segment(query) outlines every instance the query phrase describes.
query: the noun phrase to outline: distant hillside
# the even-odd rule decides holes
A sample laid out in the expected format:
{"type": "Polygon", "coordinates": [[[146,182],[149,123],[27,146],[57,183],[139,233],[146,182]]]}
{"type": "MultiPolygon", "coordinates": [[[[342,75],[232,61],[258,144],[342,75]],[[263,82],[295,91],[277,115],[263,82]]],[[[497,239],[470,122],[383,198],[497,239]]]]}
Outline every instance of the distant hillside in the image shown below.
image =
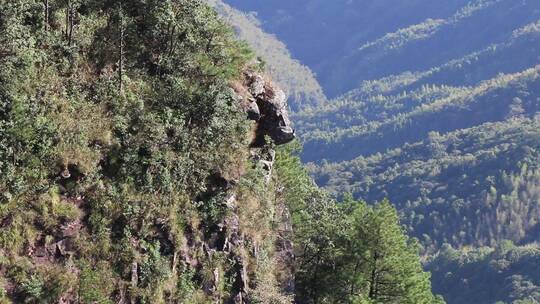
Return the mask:
{"type": "MultiPolygon", "coordinates": [[[[425,70],[407,71],[375,80],[367,80],[359,87],[321,108],[296,114],[295,119],[305,141],[304,160],[315,162],[311,167],[318,182],[337,194],[349,192],[369,201],[380,200],[387,197],[398,206],[411,233],[420,238],[427,249],[434,250],[444,243],[450,243],[455,246],[476,245],[493,246],[503,239],[510,239],[519,243],[526,243],[538,235],[539,229],[536,223],[540,220],[536,204],[539,196],[537,167],[540,162],[538,151],[538,115],[540,107],[540,23],[538,19],[508,31],[496,42],[452,60],[425,70]]],[[[403,45],[390,34],[376,43],[381,50],[403,45]]],[[[425,53],[426,61],[439,54],[425,53]]]]}
{"type": "Polygon", "coordinates": [[[424,85],[420,88],[409,91],[406,88],[398,93],[387,95],[369,95],[365,97],[366,102],[357,102],[346,99],[337,102],[331,110],[298,114],[299,129],[305,132],[304,137],[306,142],[304,159],[311,161],[323,159],[338,161],[350,159],[360,155],[368,155],[424,139],[431,131],[446,132],[467,128],[491,121],[502,121],[512,116],[515,107],[521,107],[522,115],[533,116],[540,108],[538,98],[540,94],[540,65],[521,72],[510,74],[502,74],[473,86],[452,87],[445,85],[424,85]]]}
{"type": "Polygon", "coordinates": [[[299,58],[314,70],[328,95],[334,97],[358,86],[361,81],[378,78],[408,70],[422,70],[445,62],[484,47],[498,40],[510,31],[524,24],[532,22],[538,8],[537,1],[531,0],[522,1],[506,0],[449,0],[442,3],[426,0],[403,1],[381,0],[345,0],[327,1],[323,0],[289,1],[270,0],[261,1],[227,0],[229,4],[245,11],[255,11],[265,30],[275,34],[285,42],[295,57],[299,58]]]}
{"type": "Polygon", "coordinates": [[[540,244],[535,244],[519,247],[514,246],[511,242],[506,241],[495,248],[482,248],[475,250],[457,251],[447,246],[428,264],[428,269],[434,273],[433,278],[434,290],[446,294],[448,303],[470,304],[491,303],[533,304],[540,302],[540,244]]]}
{"type": "Polygon", "coordinates": [[[441,18],[434,15],[420,22],[401,27],[374,39],[353,48],[337,62],[330,64],[329,73],[321,77],[321,81],[328,87],[333,88],[328,92],[342,93],[359,85],[361,81],[383,77],[394,74],[399,74],[405,71],[420,71],[444,64],[449,61],[486,48],[505,40],[515,30],[537,20],[540,16],[540,3],[535,0],[516,1],[512,0],[477,0],[470,2],[449,15],[441,18]]]}
{"type": "Polygon", "coordinates": [[[403,222],[412,234],[419,238],[428,250],[435,250],[445,242],[455,246],[478,245],[494,245],[505,238],[520,243],[525,243],[540,237],[540,208],[538,204],[540,194],[540,116],[532,119],[515,117],[504,122],[492,123],[443,135],[432,131],[426,140],[411,144],[406,144],[399,148],[337,164],[327,163],[319,167],[313,166],[312,171],[320,184],[324,184],[333,192],[337,194],[350,192],[369,201],[377,201],[389,196],[401,211],[403,222]]]}
{"type": "Polygon", "coordinates": [[[334,99],[319,107],[304,109],[292,115],[304,144],[303,160],[310,163],[309,167],[318,184],[324,186],[339,198],[350,192],[357,198],[372,202],[388,198],[400,211],[402,222],[411,234],[419,239],[427,256],[437,257],[426,266],[433,274],[435,291],[442,294],[449,304],[538,303],[540,282],[535,274],[539,268],[538,246],[533,244],[540,236],[540,10],[540,0],[463,0],[433,1],[352,0],[260,1],[228,0],[229,4],[245,11],[253,11],[265,31],[274,34],[287,45],[293,55],[311,68],[327,94],[334,99]],[[501,250],[510,240],[521,247],[501,250]]]}
{"type": "Polygon", "coordinates": [[[295,110],[307,107],[315,107],[320,106],[326,102],[326,98],[321,87],[310,69],[302,64],[297,60],[293,59],[286,45],[275,36],[265,32],[260,28],[260,24],[255,15],[243,13],[233,8],[219,0],[205,0],[209,3],[234,27],[239,38],[248,42],[250,45],[265,62],[267,65],[267,69],[276,82],[278,82],[289,95],[289,104],[295,110]]]}
{"type": "Polygon", "coordinates": [[[280,40],[284,41],[295,56],[307,64],[317,75],[327,94],[332,98],[356,87],[364,80],[379,78],[409,70],[413,71],[424,70],[486,47],[493,43],[497,43],[514,30],[537,19],[540,13],[538,2],[533,0],[516,1],[512,0],[450,0],[443,3],[426,0],[404,1],[398,2],[390,0],[339,0],[333,1],[315,0],[286,2],[277,0],[261,1],[227,0],[229,4],[244,11],[254,11],[262,22],[262,27],[268,32],[276,34],[280,40]]]}

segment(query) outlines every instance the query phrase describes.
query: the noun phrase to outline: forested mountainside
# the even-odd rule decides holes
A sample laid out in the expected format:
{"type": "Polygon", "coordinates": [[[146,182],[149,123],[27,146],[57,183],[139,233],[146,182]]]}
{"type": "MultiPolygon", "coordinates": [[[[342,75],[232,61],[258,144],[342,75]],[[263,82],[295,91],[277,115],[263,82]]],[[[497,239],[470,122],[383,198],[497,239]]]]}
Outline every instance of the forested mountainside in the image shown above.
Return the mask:
{"type": "Polygon", "coordinates": [[[427,0],[404,1],[398,2],[390,0],[339,0],[330,2],[322,0],[292,1],[257,1],[227,0],[231,5],[246,11],[255,11],[265,30],[276,35],[287,44],[293,55],[311,68],[316,74],[327,94],[331,97],[335,97],[359,86],[361,82],[407,71],[422,71],[487,47],[503,39],[515,29],[538,19],[539,5],[535,0],[516,1],[510,0],[453,0],[440,3],[427,0]]]}
{"type": "Polygon", "coordinates": [[[261,27],[284,41],[294,57],[311,68],[327,94],[334,99],[320,107],[295,111],[292,116],[296,129],[304,144],[303,160],[309,162],[309,170],[318,183],[340,198],[348,193],[370,202],[388,199],[398,208],[402,221],[411,235],[419,239],[426,255],[437,254],[441,248],[456,248],[456,257],[446,261],[439,256],[427,265],[434,273],[434,287],[451,303],[533,303],[539,302],[537,278],[524,269],[538,269],[533,242],[539,238],[539,165],[540,55],[540,2],[532,0],[458,0],[441,3],[426,0],[406,1],[345,0],[341,1],[252,1],[228,0],[230,5],[254,14],[261,22],[261,27]],[[491,252],[507,240],[522,246],[506,256],[491,252]],[[492,266],[500,261],[502,266],[492,266]]]}
{"type": "MultiPolygon", "coordinates": [[[[461,104],[473,104],[495,92],[505,92],[516,95],[523,94],[534,101],[534,92],[531,97],[528,91],[534,91],[537,87],[535,79],[528,79],[531,72],[536,70],[540,52],[538,45],[540,38],[540,20],[515,30],[505,41],[425,71],[413,72],[408,71],[401,74],[364,82],[361,87],[346,94],[325,107],[299,114],[297,125],[299,130],[304,130],[304,137],[308,146],[312,140],[316,146],[324,145],[325,141],[336,143],[342,138],[346,141],[363,140],[364,136],[372,138],[379,128],[391,125],[407,125],[414,115],[418,115],[426,109],[437,103],[447,103],[445,110],[437,110],[437,120],[442,119],[438,116],[448,108],[455,113],[461,104]],[[518,89],[520,83],[528,87],[525,91],[518,89]],[[472,99],[471,95],[479,96],[472,99]]],[[[319,149],[307,149],[306,159],[335,158],[347,159],[356,154],[368,154],[413,140],[410,136],[406,139],[392,141],[381,138],[373,145],[360,144],[350,151],[345,150],[345,154],[327,155],[309,155],[311,150],[319,154],[319,149]]],[[[463,122],[468,119],[465,114],[462,121],[454,119],[438,126],[427,125],[419,127],[416,138],[424,137],[427,129],[445,128],[449,129],[462,127],[463,122]]],[[[506,112],[503,108],[508,101],[508,97],[497,98],[491,96],[493,111],[506,112]]],[[[477,113],[471,109],[468,113],[477,113]]]]}
{"type": "MultiPolygon", "coordinates": [[[[329,159],[321,167],[312,166],[318,181],[338,193],[348,190],[367,200],[379,200],[386,196],[403,209],[403,213],[416,235],[426,239],[426,246],[448,242],[459,246],[467,244],[492,245],[498,240],[506,238],[519,242],[527,238],[527,231],[535,225],[536,219],[530,218],[536,205],[536,178],[532,179],[519,190],[533,194],[514,199],[515,203],[493,207],[482,193],[491,191],[491,187],[506,189],[505,174],[518,174],[526,163],[529,170],[535,170],[538,164],[536,133],[540,103],[540,90],[539,68],[535,65],[540,52],[537,47],[540,35],[538,23],[534,22],[516,30],[502,43],[424,72],[403,74],[365,83],[361,88],[351,92],[324,109],[299,114],[297,118],[299,130],[310,130],[305,133],[306,160],[329,159]],[[502,208],[507,213],[512,213],[511,209],[523,208],[516,220],[488,214],[502,208]],[[444,216],[447,222],[459,224],[435,228],[440,222],[440,216],[444,216]],[[491,226],[518,226],[511,233],[491,226]],[[497,71],[511,72],[513,68],[521,71],[499,75],[497,71]],[[489,204],[483,209],[478,209],[479,204],[489,204]],[[490,218],[491,224],[479,218],[490,218]],[[405,211],[412,205],[414,212],[405,211]],[[433,225],[422,226],[429,220],[433,225]],[[483,234],[477,228],[486,229],[483,234]],[[517,202],[526,206],[517,207],[517,202]],[[458,236],[461,232],[467,239],[458,236]]],[[[514,191],[508,188],[497,195],[500,200],[514,191]]]]}
{"type": "MultiPolygon", "coordinates": [[[[337,100],[328,110],[304,112],[295,117],[298,122],[298,130],[308,130],[303,134],[305,141],[304,160],[309,161],[319,161],[323,159],[330,161],[339,161],[348,160],[360,155],[369,155],[402,146],[406,143],[413,143],[427,138],[430,132],[438,132],[445,133],[468,128],[491,122],[503,121],[516,116],[534,117],[540,108],[540,66],[535,66],[524,71],[512,74],[501,74],[472,86],[451,87],[447,85],[425,84],[416,89],[409,86],[387,95],[377,93],[370,95],[357,91],[342,100],[337,100]]],[[[384,88],[398,86],[400,84],[376,83],[374,91],[378,92],[379,85],[384,88]]],[[[400,77],[398,82],[404,81],[400,77]]]]}
{"type": "Polygon", "coordinates": [[[234,31],[205,2],[193,0],[106,0],[76,1],[0,0],[0,303],[274,303],[387,303],[420,304],[445,303],[431,292],[430,274],[422,270],[417,242],[407,236],[399,221],[397,212],[387,201],[373,206],[348,198],[346,203],[338,204],[323,190],[319,189],[302,166],[293,143],[295,134],[288,116],[285,93],[271,81],[247,45],[235,39],[234,31]]]}
{"type": "Polygon", "coordinates": [[[299,110],[307,107],[316,108],[326,103],[326,97],[320,85],[316,79],[313,73],[308,67],[301,64],[296,60],[292,58],[287,46],[273,35],[267,33],[262,30],[256,16],[244,13],[234,8],[219,0],[207,0],[224,18],[227,22],[233,26],[239,39],[247,41],[260,58],[264,60],[268,72],[278,84],[282,87],[289,97],[289,106],[294,110],[299,110]]]}
{"type": "Polygon", "coordinates": [[[528,118],[520,117],[497,123],[489,123],[481,126],[449,133],[444,135],[434,132],[430,133],[426,141],[406,145],[399,148],[337,164],[327,163],[319,167],[313,165],[312,169],[320,184],[324,184],[334,193],[353,193],[370,201],[377,201],[390,197],[401,212],[403,223],[407,225],[411,234],[419,238],[427,249],[435,250],[445,243],[458,247],[469,245],[494,245],[506,238],[517,243],[528,243],[540,237],[540,207],[538,203],[540,196],[540,178],[538,165],[540,161],[540,117],[528,118]]]}
{"type": "MultiPolygon", "coordinates": [[[[314,162],[310,167],[318,183],[325,186],[336,194],[351,192],[357,197],[372,201],[388,198],[398,207],[411,233],[420,238],[427,249],[435,250],[445,242],[459,247],[467,245],[495,245],[499,240],[510,239],[518,243],[534,239],[537,219],[536,211],[537,179],[535,171],[538,163],[536,133],[540,103],[540,81],[539,76],[540,4],[536,1],[501,1],[450,1],[452,9],[444,5],[423,22],[411,22],[363,43],[353,51],[356,57],[346,56],[349,79],[364,80],[359,87],[321,107],[301,111],[293,115],[296,127],[304,142],[303,160],[314,162]],[[485,194],[497,190],[494,199],[485,194]]],[[[368,8],[378,7],[372,1],[351,1],[332,4],[313,1],[304,10],[314,14],[352,14],[364,4],[368,8]]],[[[271,29],[277,9],[259,2],[241,5],[232,0],[235,5],[256,10],[264,25],[271,29]]],[[[413,13],[410,9],[424,0],[400,5],[380,4],[392,10],[397,6],[403,10],[398,20],[404,20],[413,13]]],[[[297,4],[276,4],[282,15],[297,4]]],[[[384,18],[372,12],[371,19],[384,18]]]]}
{"type": "Polygon", "coordinates": [[[448,303],[476,304],[481,303],[505,303],[526,304],[537,303],[540,298],[540,248],[538,244],[516,247],[512,242],[506,241],[493,248],[482,248],[460,252],[445,246],[434,259],[428,263],[428,269],[432,270],[435,274],[433,278],[436,291],[449,295],[448,303]]]}

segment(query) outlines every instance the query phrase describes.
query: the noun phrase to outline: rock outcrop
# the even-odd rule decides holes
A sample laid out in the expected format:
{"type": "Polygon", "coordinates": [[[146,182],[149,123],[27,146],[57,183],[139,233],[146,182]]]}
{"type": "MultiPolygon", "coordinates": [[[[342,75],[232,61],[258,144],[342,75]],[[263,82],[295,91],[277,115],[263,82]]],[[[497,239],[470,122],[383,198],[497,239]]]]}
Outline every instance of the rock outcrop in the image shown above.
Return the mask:
{"type": "Polygon", "coordinates": [[[291,303],[290,287],[278,272],[280,251],[291,247],[280,241],[284,199],[279,196],[273,148],[294,139],[294,131],[288,118],[285,94],[264,76],[255,72],[259,67],[243,44],[237,42],[216,14],[200,1],[182,1],[168,6],[140,1],[122,6],[123,17],[120,28],[117,14],[100,14],[108,1],[97,1],[95,5],[71,5],[66,8],[66,21],[58,14],[65,8],[0,4],[0,17],[21,16],[2,23],[2,32],[18,32],[35,43],[21,45],[17,37],[0,37],[10,55],[0,60],[5,66],[0,74],[3,110],[0,116],[1,156],[8,161],[0,163],[0,303],[224,303],[291,303]],[[58,24],[65,22],[69,30],[68,38],[58,24]],[[238,86],[237,99],[231,89],[232,84],[238,86]],[[70,53],[56,51],[70,45],[70,53]]]}
{"type": "Polygon", "coordinates": [[[266,144],[265,136],[269,136],[275,144],[281,145],[292,141],[295,137],[295,131],[289,118],[288,113],[286,95],[282,90],[270,81],[258,74],[253,72],[245,72],[244,85],[247,89],[243,94],[239,94],[242,103],[249,119],[257,122],[256,137],[253,142],[253,146],[261,147],[266,144]]]}
{"type": "MultiPolygon", "coordinates": [[[[234,280],[230,282],[233,291],[227,303],[241,304],[251,303],[252,291],[258,287],[256,270],[262,245],[245,230],[245,225],[251,225],[242,214],[246,213],[245,199],[238,188],[238,181],[230,181],[216,174],[208,180],[209,195],[214,196],[218,193],[225,193],[221,204],[227,215],[214,225],[203,229],[186,231],[185,240],[179,258],[184,264],[197,269],[205,262],[196,257],[196,252],[204,252],[202,260],[214,261],[224,254],[231,263],[234,280]],[[202,238],[199,232],[206,229],[202,238]]],[[[249,120],[255,121],[247,165],[262,171],[265,187],[270,188],[276,154],[267,138],[271,139],[274,145],[281,145],[292,141],[296,136],[288,116],[286,97],[283,91],[261,75],[248,71],[244,75],[244,82],[234,88],[237,98],[249,120]]],[[[277,223],[275,238],[272,251],[274,256],[278,259],[276,269],[276,284],[284,294],[292,294],[294,290],[294,276],[292,243],[288,240],[292,231],[288,208],[283,204],[275,204],[271,222],[277,223]]],[[[217,268],[209,276],[204,285],[204,290],[208,295],[216,295],[223,278],[217,268]]],[[[214,296],[216,302],[224,301],[217,296],[214,296]]]]}

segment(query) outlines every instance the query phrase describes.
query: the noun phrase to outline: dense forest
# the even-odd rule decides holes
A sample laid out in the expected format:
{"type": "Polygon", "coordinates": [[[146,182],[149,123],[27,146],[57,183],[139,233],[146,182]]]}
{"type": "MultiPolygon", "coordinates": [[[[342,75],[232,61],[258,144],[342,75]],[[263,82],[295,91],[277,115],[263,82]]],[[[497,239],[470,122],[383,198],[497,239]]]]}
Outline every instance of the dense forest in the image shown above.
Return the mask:
{"type": "Polygon", "coordinates": [[[435,250],[446,242],[458,247],[469,245],[490,246],[506,239],[519,243],[527,243],[540,237],[539,231],[540,210],[537,202],[540,198],[540,173],[538,169],[540,158],[540,121],[538,117],[534,119],[515,118],[506,122],[494,123],[442,135],[436,132],[430,133],[426,141],[405,145],[399,148],[337,164],[327,163],[319,167],[313,166],[312,170],[318,178],[318,182],[327,186],[334,193],[353,193],[370,201],[378,201],[390,196],[401,211],[403,222],[410,228],[410,232],[421,240],[428,249],[435,250]]]}
{"type": "MultiPolygon", "coordinates": [[[[228,0],[230,5],[259,20],[259,26],[285,43],[292,55],[312,70],[324,91],[332,99],[317,106],[293,110],[292,117],[304,147],[302,157],[316,181],[341,201],[351,192],[355,198],[371,202],[389,200],[398,208],[400,218],[410,235],[417,238],[427,259],[433,259],[426,267],[434,273],[434,288],[451,303],[537,303],[540,297],[533,289],[539,282],[511,267],[501,276],[494,276],[510,285],[491,284],[469,274],[466,269],[452,272],[451,267],[458,269],[478,252],[491,252],[508,239],[522,248],[534,248],[539,235],[539,163],[540,61],[540,2],[532,0],[454,0],[441,3],[426,0],[404,1],[346,0],[338,1],[252,1],[228,0]],[[462,259],[450,263],[434,257],[450,245],[462,259]],[[448,271],[453,273],[446,289],[444,278],[448,271]]],[[[506,259],[486,254],[474,267],[476,273],[489,276],[492,259],[506,259]]],[[[522,268],[538,269],[538,259],[522,258],[522,268]]]]}
{"type": "Polygon", "coordinates": [[[436,273],[433,278],[435,290],[451,296],[447,299],[449,303],[475,304],[480,303],[495,303],[530,304],[537,303],[540,296],[540,249],[537,243],[517,247],[510,241],[505,241],[493,248],[485,247],[472,250],[458,251],[449,246],[443,246],[439,254],[429,262],[427,268],[436,273]]]}
{"type": "Polygon", "coordinates": [[[503,74],[470,87],[455,87],[431,85],[425,85],[418,89],[400,93],[388,97],[380,95],[366,98],[366,103],[343,102],[336,111],[322,112],[323,117],[315,114],[313,118],[308,114],[308,118],[301,114],[298,119],[300,129],[311,130],[304,134],[306,151],[303,158],[307,161],[316,161],[322,159],[330,161],[341,161],[351,159],[360,155],[370,155],[408,144],[427,139],[431,131],[445,133],[474,127],[486,123],[503,121],[516,117],[534,117],[540,108],[540,81],[539,77],[540,65],[516,74],[503,74]]]}
{"type": "Polygon", "coordinates": [[[432,294],[430,274],[422,269],[419,243],[407,235],[396,210],[388,201],[370,205],[349,197],[340,205],[325,191],[317,187],[300,162],[298,145],[288,116],[285,94],[265,73],[263,64],[245,44],[235,39],[234,32],[209,5],[197,0],[43,0],[0,0],[0,217],[0,303],[255,303],[270,304],[298,303],[421,304],[444,303],[443,298],[432,294]]]}

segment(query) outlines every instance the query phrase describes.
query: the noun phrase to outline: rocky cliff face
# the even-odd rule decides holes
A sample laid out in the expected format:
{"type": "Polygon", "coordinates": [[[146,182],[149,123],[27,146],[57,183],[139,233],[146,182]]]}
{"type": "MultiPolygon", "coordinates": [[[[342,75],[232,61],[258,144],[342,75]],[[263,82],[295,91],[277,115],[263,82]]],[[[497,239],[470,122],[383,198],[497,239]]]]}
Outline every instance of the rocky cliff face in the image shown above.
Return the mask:
{"type": "Polygon", "coordinates": [[[288,213],[273,171],[275,145],[287,143],[294,138],[284,93],[264,77],[254,72],[253,56],[211,8],[196,0],[160,1],[136,1],[95,1],[91,3],[52,1],[38,2],[18,1],[0,2],[0,303],[288,303],[293,289],[288,213]]]}
{"type": "MultiPolygon", "coordinates": [[[[119,303],[140,303],[140,293],[150,286],[148,271],[153,267],[161,267],[167,270],[169,281],[177,284],[200,285],[200,291],[201,303],[233,303],[237,304],[259,302],[263,299],[270,299],[276,303],[290,303],[294,288],[293,250],[290,238],[292,231],[287,205],[274,185],[273,167],[276,155],[273,147],[294,140],[294,131],[288,118],[287,107],[283,92],[263,76],[253,72],[246,72],[240,86],[235,86],[234,100],[240,104],[248,120],[252,121],[252,132],[246,133],[245,159],[236,159],[239,164],[234,174],[216,173],[206,178],[206,190],[195,200],[201,202],[191,212],[204,210],[205,216],[190,213],[189,207],[178,214],[185,214],[187,221],[182,230],[175,232],[170,219],[159,214],[142,214],[135,216],[124,213],[118,216],[112,216],[112,246],[125,246],[137,256],[120,268],[122,279],[108,281],[115,285],[108,289],[114,292],[108,296],[119,303]],[[150,267],[148,255],[153,249],[148,245],[153,242],[157,245],[158,265],[150,267]],[[127,243],[120,244],[128,228],[134,234],[127,238],[127,243]],[[142,236],[144,229],[150,229],[151,238],[142,236]],[[185,282],[177,281],[178,277],[184,278],[185,282]]],[[[85,176],[76,164],[72,163],[60,167],[55,178],[59,192],[49,194],[54,204],[70,207],[75,216],[62,220],[39,232],[35,239],[26,242],[21,259],[27,260],[34,269],[64,269],[70,278],[81,281],[87,270],[75,262],[86,254],[82,251],[94,231],[92,219],[95,215],[93,191],[77,194],[71,190],[84,182],[85,176]]],[[[57,298],[52,298],[58,303],[81,303],[79,287],[73,286],[60,291],[57,298]]],[[[13,280],[8,280],[3,287],[9,297],[18,301],[26,297],[13,280]]],[[[149,210],[144,201],[131,201],[129,210],[149,210]]],[[[10,226],[13,220],[12,214],[2,219],[2,229],[10,226]]],[[[0,274],[9,277],[10,265],[5,263],[0,268],[0,274]]],[[[172,286],[172,290],[180,288],[172,286]]]]}
{"type": "MultiPolygon", "coordinates": [[[[294,274],[293,263],[294,255],[290,237],[292,230],[289,212],[284,201],[279,199],[279,195],[273,187],[273,167],[276,155],[273,146],[285,144],[295,139],[295,132],[288,117],[287,102],[284,92],[261,74],[246,70],[242,84],[234,87],[236,99],[242,106],[248,119],[254,122],[248,163],[262,174],[259,178],[261,195],[267,200],[273,198],[273,202],[257,202],[253,206],[246,205],[246,200],[252,200],[256,193],[247,194],[237,180],[228,180],[220,175],[217,179],[221,181],[215,183],[226,193],[223,203],[231,212],[204,238],[196,242],[192,242],[185,248],[182,258],[196,268],[200,261],[195,260],[190,253],[202,249],[209,258],[219,253],[225,253],[233,264],[233,293],[227,302],[242,303],[251,303],[253,298],[264,289],[274,289],[271,296],[278,303],[290,302],[290,297],[294,292],[294,274]],[[259,210],[250,210],[258,214],[260,218],[247,218],[243,208],[255,208],[259,210]],[[263,236],[257,235],[260,231],[267,234],[263,236]],[[273,226],[265,227],[265,221],[273,226]],[[268,208],[262,211],[258,208],[268,208]]],[[[225,278],[219,276],[219,270],[215,269],[213,279],[206,287],[206,292],[212,294],[225,278]]]]}
{"type": "Polygon", "coordinates": [[[287,102],[285,93],[277,86],[261,75],[247,70],[244,74],[244,80],[242,84],[242,89],[236,91],[239,101],[243,106],[248,115],[248,119],[257,122],[256,135],[253,141],[253,146],[263,147],[266,143],[265,136],[269,136],[275,144],[279,145],[288,143],[295,138],[295,133],[288,115],[287,102]]]}

